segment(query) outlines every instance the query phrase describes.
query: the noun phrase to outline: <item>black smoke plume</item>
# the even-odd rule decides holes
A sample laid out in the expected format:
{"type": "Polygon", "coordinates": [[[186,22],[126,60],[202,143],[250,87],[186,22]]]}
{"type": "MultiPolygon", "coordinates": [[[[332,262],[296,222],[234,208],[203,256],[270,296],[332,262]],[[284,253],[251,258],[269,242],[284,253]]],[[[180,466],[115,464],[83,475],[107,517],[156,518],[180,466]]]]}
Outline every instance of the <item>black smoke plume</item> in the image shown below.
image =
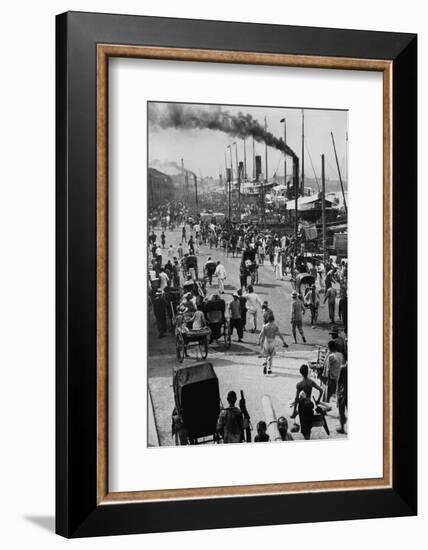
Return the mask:
{"type": "Polygon", "coordinates": [[[266,132],[263,126],[249,114],[245,114],[240,111],[237,115],[233,115],[229,112],[221,109],[220,107],[208,110],[199,107],[170,103],[172,104],[164,104],[161,111],[153,103],[149,107],[149,122],[154,126],[164,129],[168,128],[193,129],[205,129],[221,131],[238,138],[244,139],[252,136],[257,142],[264,143],[271,147],[275,148],[292,157],[297,159],[297,156],[291,148],[280,138],[275,137],[272,133],[266,132]]]}

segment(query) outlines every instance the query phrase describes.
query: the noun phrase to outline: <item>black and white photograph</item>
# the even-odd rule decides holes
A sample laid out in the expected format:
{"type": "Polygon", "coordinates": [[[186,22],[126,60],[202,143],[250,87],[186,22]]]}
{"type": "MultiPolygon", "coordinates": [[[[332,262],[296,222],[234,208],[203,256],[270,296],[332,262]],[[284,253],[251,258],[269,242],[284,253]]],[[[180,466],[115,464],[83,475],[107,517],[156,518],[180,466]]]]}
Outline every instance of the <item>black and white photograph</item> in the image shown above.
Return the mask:
{"type": "Polygon", "coordinates": [[[199,104],[147,101],[147,163],[148,369],[148,447],[232,443],[266,443],[347,439],[350,425],[348,406],[348,190],[348,110],[281,106],[199,104]]]}

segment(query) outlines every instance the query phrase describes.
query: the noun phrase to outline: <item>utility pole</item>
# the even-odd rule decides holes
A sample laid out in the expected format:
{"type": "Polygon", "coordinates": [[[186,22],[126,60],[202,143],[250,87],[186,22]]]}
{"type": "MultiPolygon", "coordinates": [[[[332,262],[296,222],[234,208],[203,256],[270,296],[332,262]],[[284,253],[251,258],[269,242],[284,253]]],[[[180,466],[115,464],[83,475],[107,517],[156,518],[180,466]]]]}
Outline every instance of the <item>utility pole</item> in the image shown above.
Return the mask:
{"type": "Polygon", "coordinates": [[[231,221],[231,180],[232,176],[231,175],[231,171],[230,171],[228,176],[228,213],[229,221],[231,221]]]}
{"type": "Polygon", "coordinates": [[[252,176],[253,182],[255,179],[255,171],[256,173],[255,164],[255,140],[253,135],[252,141],[252,145],[253,161],[253,171],[252,176]]]}
{"type": "Polygon", "coordinates": [[[321,175],[322,183],[322,191],[321,195],[322,205],[322,237],[323,257],[323,262],[325,267],[327,261],[326,238],[326,224],[325,201],[325,158],[323,153],[321,156],[321,167],[322,171],[321,175]]]}
{"type": "Polygon", "coordinates": [[[189,173],[186,169],[185,171],[185,189],[186,201],[189,201],[190,197],[189,188],[189,173]]]}
{"type": "MultiPolygon", "coordinates": [[[[284,185],[286,185],[287,181],[286,177],[287,175],[287,156],[285,152],[284,153],[284,185]]],[[[286,118],[283,118],[279,121],[284,124],[284,143],[286,146],[287,141],[286,134],[286,118]]]]}
{"type": "Polygon", "coordinates": [[[197,209],[198,207],[198,193],[197,178],[196,174],[193,174],[194,179],[195,193],[195,202],[197,209]]]}
{"type": "Polygon", "coordinates": [[[298,201],[299,179],[299,161],[298,157],[293,157],[293,178],[294,182],[295,202],[295,240],[294,253],[295,259],[297,255],[298,237],[298,201]]]}
{"type": "Polygon", "coordinates": [[[226,147],[229,149],[230,155],[230,167],[231,165],[230,171],[230,175],[228,191],[229,203],[229,219],[231,222],[231,187],[233,179],[233,171],[232,152],[232,148],[230,144],[226,147]]]}
{"type": "Polygon", "coordinates": [[[246,153],[246,138],[243,139],[244,145],[244,180],[247,180],[247,170],[246,153]]]}
{"type": "Polygon", "coordinates": [[[238,219],[240,222],[241,206],[241,172],[239,168],[238,153],[238,147],[237,142],[234,142],[236,154],[237,177],[238,185],[238,219]]]}
{"type": "MultiPolygon", "coordinates": [[[[181,169],[182,181],[183,195],[185,195],[185,183],[184,166],[184,162],[182,157],[181,160],[181,169]]],[[[187,198],[186,196],[185,198],[187,198]]]]}
{"type": "Polygon", "coordinates": [[[304,109],[302,109],[302,141],[301,148],[302,146],[301,161],[301,170],[302,174],[301,187],[301,196],[304,196],[305,175],[304,168],[304,109]]]}
{"type": "MultiPolygon", "coordinates": [[[[266,175],[265,173],[266,178],[265,180],[267,185],[268,181],[268,153],[266,140],[265,138],[265,165],[266,175]]],[[[267,132],[267,125],[266,116],[265,118],[265,137],[266,139],[267,132]]]]}
{"type": "Polygon", "coordinates": [[[334,139],[333,132],[331,132],[331,136],[334,150],[336,163],[338,171],[339,179],[341,187],[344,205],[345,210],[346,214],[348,213],[346,199],[345,197],[343,183],[340,170],[334,139]]]}
{"type": "MultiPolygon", "coordinates": [[[[265,179],[266,185],[268,182],[268,160],[267,145],[266,141],[267,129],[267,125],[266,116],[265,119],[265,156],[265,179]]],[[[265,188],[263,182],[263,177],[262,180],[262,220],[263,228],[265,228],[265,188]]]]}

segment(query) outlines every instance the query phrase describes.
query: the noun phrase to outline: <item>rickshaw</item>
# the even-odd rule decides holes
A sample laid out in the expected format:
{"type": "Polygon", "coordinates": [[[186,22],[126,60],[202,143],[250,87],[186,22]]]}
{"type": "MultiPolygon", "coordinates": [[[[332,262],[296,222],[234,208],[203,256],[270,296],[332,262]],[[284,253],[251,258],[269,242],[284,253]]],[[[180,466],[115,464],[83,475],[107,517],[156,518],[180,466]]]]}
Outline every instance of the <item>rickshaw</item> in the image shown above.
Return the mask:
{"type": "Polygon", "coordinates": [[[304,296],[307,288],[313,286],[311,285],[315,283],[315,280],[313,276],[308,273],[300,273],[296,276],[295,283],[295,288],[299,295],[301,292],[304,296]]]}
{"type": "Polygon", "coordinates": [[[188,350],[190,347],[197,348],[196,359],[198,356],[198,350],[202,360],[205,360],[208,354],[208,345],[211,333],[210,327],[206,327],[196,330],[189,329],[187,326],[187,321],[181,313],[175,316],[175,329],[176,349],[177,359],[181,364],[187,356],[189,359],[188,350]]]}
{"type": "Polygon", "coordinates": [[[229,349],[231,345],[231,338],[230,331],[229,322],[226,318],[224,308],[212,309],[210,302],[205,303],[204,312],[208,327],[209,327],[211,332],[210,337],[210,344],[213,340],[217,340],[223,339],[226,349],[229,349]]]}
{"type": "Polygon", "coordinates": [[[219,385],[218,379],[211,363],[203,362],[191,366],[181,367],[173,370],[173,386],[175,407],[172,413],[172,435],[176,445],[194,445],[213,442],[219,444],[221,437],[216,431],[217,421],[222,407],[220,398],[219,385]]]}

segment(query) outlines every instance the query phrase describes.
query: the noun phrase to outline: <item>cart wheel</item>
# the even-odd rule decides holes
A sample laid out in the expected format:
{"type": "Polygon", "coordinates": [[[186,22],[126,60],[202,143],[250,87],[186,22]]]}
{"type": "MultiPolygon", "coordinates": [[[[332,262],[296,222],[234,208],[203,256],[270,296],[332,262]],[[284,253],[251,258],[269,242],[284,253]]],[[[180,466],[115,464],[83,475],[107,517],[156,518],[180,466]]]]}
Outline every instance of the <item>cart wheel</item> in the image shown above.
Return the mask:
{"type": "Polygon", "coordinates": [[[177,358],[181,364],[183,362],[185,355],[185,345],[183,336],[181,334],[177,334],[176,337],[176,346],[177,358]]]}
{"type": "Polygon", "coordinates": [[[205,360],[208,354],[208,339],[207,337],[200,341],[199,344],[199,349],[201,356],[202,359],[205,360]]]}
{"type": "Polygon", "coordinates": [[[229,325],[227,321],[224,325],[224,342],[226,349],[229,349],[231,345],[231,336],[229,330],[229,325]]]}

